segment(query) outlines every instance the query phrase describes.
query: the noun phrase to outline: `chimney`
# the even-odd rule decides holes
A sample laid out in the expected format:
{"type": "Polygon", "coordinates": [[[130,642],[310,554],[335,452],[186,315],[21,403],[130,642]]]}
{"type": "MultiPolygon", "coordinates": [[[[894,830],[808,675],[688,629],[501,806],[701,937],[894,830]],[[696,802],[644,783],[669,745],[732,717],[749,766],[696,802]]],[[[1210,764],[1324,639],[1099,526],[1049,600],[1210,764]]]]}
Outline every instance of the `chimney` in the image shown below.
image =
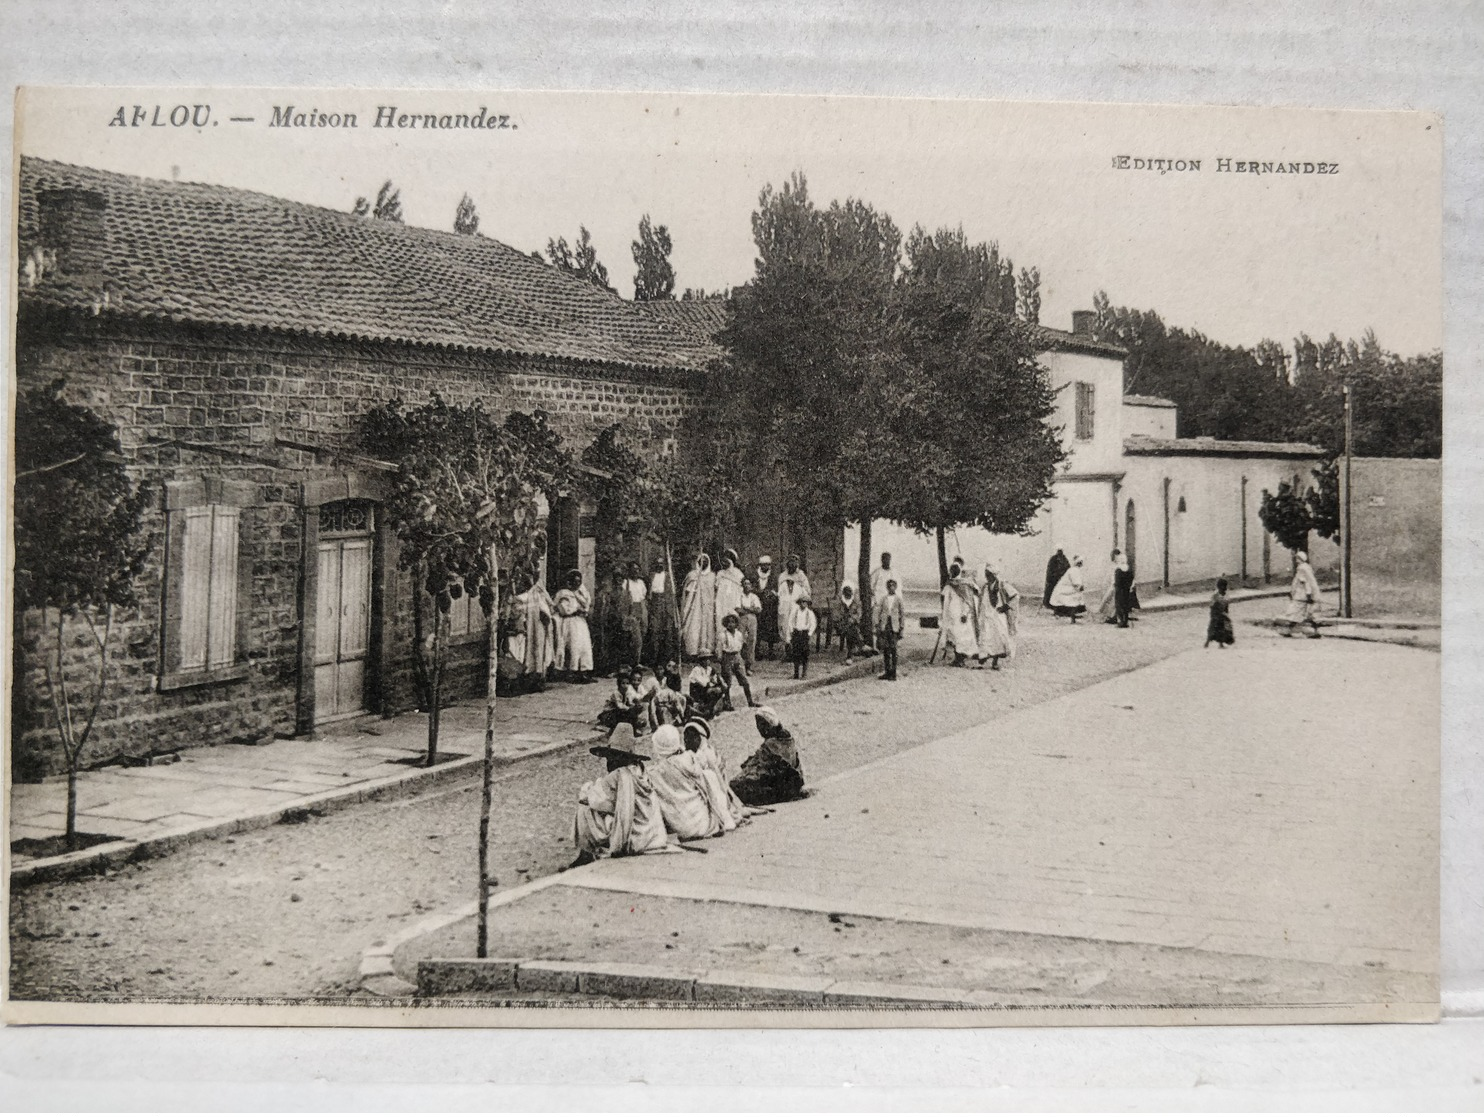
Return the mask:
{"type": "Polygon", "coordinates": [[[1091,339],[1094,334],[1097,315],[1095,311],[1085,310],[1073,311],[1072,318],[1072,333],[1077,336],[1091,339]]]}
{"type": "Polygon", "coordinates": [[[103,263],[106,255],[107,235],[105,223],[106,199],[100,192],[78,188],[41,189],[37,194],[40,247],[56,254],[56,266],[62,277],[87,285],[100,284],[103,280],[103,263]]]}

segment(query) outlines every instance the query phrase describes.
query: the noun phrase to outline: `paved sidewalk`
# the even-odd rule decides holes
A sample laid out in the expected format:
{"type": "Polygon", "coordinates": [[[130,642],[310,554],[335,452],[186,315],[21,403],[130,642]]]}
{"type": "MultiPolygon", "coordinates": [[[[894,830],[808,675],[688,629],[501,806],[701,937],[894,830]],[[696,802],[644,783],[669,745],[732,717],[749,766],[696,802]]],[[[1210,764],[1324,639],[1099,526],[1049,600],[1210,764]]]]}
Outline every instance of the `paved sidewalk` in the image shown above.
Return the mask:
{"type": "MultiPolygon", "coordinates": [[[[386,719],[373,715],[324,727],[315,739],[276,740],[263,745],[219,744],[180,751],[178,761],[139,767],[108,766],[80,774],[78,828],[80,832],[114,835],[119,841],[43,860],[12,853],[12,880],[145,854],[161,853],[188,842],[281,821],[286,812],[326,809],[434,781],[468,776],[482,763],[485,709],[482,699],[449,707],[444,711],[439,745],[440,763],[431,770],[414,763],[426,750],[426,715],[414,712],[386,719]]],[[[602,680],[587,685],[555,683],[542,693],[499,700],[496,761],[505,764],[591,742],[603,735],[593,721],[612,684],[602,680]]],[[[49,837],[65,831],[66,777],[52,777],[41,783],[15,783],[11,787],[8,840],[49,837]]],[[[817,654],[807,683],[792,682],[790,665],[776,660],[759,664],[755,693],[760,700],[870,672],[874,660],[861,660],[845,669],[839,650],[817,654]]]]}
{"type": "MultiPolygon", "coordinates": [[[[612,964],[665,963],[667,957],[644,921],[619,914],[683,901],[691,905],[676,928],[707,949],[686,961],[692,969],[810,972],[798,953],[747,950],[786,911],[878,921],[848,961],[811,960],[827,974],[891,953],[899,932],[928,925],[969,935],[995,933],[1200,952],[1209,956],[1272,959],[1267,975],[1293,973],[1296,964],[1344,976],[1304,996],[1354,998],[1354,975],[1373,974],[1371,1002],[1388,999],[1397,976],[1419,1002],[1435,998],[1438,960],[1439,659],[1428,653],[1382,645],[1283,640],[1259,632],[1232,649],[1199,649],[827,780],[815,793],[691,854],[604,861],[550,880],[551,900],[536,892],[497,908],[492,936],[505,956],[612,964]],[[575,915],[570,897],[590,897],[575,915]]],[[[1271,980],[1231,995],[1280,1004],[1295,991],[1271,980]]],[[[950,967],[928,985],[968,985],[992,979],[950,967]]],[[[1017,964],[1002,954],[989,966],[1017,964]]]]}

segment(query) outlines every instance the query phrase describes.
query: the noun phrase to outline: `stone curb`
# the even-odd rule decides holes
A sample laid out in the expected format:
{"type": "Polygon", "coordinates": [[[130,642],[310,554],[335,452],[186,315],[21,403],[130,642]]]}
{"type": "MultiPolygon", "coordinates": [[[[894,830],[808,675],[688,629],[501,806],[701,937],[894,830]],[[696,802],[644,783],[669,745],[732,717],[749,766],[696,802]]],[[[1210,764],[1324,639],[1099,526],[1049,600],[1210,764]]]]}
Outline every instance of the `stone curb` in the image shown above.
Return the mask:
{"type": "Polygon", "coordinates": [[[995,1002],[990,994],[958,988],[942,988],[872,982],[843,981],[794,975],[724,971],[693,972],[646,965],[537,960],[465,959],[427,959],[419,962],[415,994],[419,998],[521,992],[554,992],[648,1001],[679,1001],[722,1005],[815,1006],[867,1007],[884,1006],[987,1007],[995,1002]]]}
{"type": "Polygon", "coordinates": [[[878,655],[864,657],[849,667],[842,667],[838,670],[801,680],[784,680],[764,686],[762,696],[766,698],[781,698],[840,682],[871,676],[880,671],[880,659],[878,655]]]}
{"type": "MultiPolygon", "coordinates": [[[[317,794],[301,797],[271,810],[228,817],[199,826],[185,827],[143,839],[112,842],[71,853],[33,860],[12,867],[10,874],[11,887],[63,880],[168,854],[191,844],[276,825],[301,812],[326,812],[443,782],[478,771],[484,761],[482,755],[473,755],[428,769],[414,769],[317,794]]],[[[556,742],[529,751],[495,758],[496,769],[600,741],[605,734],[596,732],[580,739],[556,742]]]]}

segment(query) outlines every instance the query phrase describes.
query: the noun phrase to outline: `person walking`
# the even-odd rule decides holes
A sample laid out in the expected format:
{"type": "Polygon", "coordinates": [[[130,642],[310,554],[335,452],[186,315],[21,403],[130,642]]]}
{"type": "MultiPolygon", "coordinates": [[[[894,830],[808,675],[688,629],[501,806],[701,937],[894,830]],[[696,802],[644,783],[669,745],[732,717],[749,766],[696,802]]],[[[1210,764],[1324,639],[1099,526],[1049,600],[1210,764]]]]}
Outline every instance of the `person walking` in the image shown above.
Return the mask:
{"type": "Polygon", "coordinates": [[[1085,588],[1082,572],[1082,561],[1080,556],[1074,556],[1068,568],[1057,583],[1049,599],[1050,606],[1055,614],[1060,617],[1069,617],[1072,624],[1076,623],[1077,617],[1086,612],[1084,596],[1085,588]]]}
{"type": "Polygon", "coordinates": [[[888,578],[885,583],[883,596],[876,603],[874,628],[878,647],[882,654],[884,672],[879,678],[886,681],[896,681],[898,666],[898,646],[905,629],[904,601],[898,591],[898,584],[894,578],[888,578]]]}
{"type": "Polygon", "coordinates": [[[1048,561],[1046,569],[1043,603],[1044,607],[1048,609],[1052,608],[1052,596],[1057,586],[1071,565],[1064,554],[1063,550],[1058,548],[1055,553],[1048,561]]]}
{"type": "Polygon", "coordinates": [[[740,685],[749,707],[757,706],[751,691],[749,677],[743,658],[745,639],[736,614],[728,614],[723,620],[723,629],[720,639],[720,658],[719,675],[726,687],[727,693],[724,709],[733,709],[731,701],[731,689],[734,683],[740,685]]]}
{"type": "Polygon", "coordinates": [[[1208,625],[1204,647],[1208,647],[1213,640],[1222,648],[1234,644],[1234,632],[1229,612],[1228,591],[1228,582],[1224,577],[1217,581],[1216,589],[1210,603],[1208,625]]]}
{"type": "Polygon", "coordinates": [[[987,564],[984,569],[985,580],[980,590],[979,605],[979,667],[988,658],[992,670],[1000,670],[999,659],[1013,657],[1015,650],[1015,616],[1018,611],[1019,593],[1013,585],[999,578],[991,565],[987,564]]]}
{"type": "Polygon", "coordinates": [[[972,578],[964,573],[961,563],[956,560],[949,568],[949,578],[941,590],[940,628],[946,657],[951,651],[952,659],[947,662],[954,667],[964,667],[968,657],[979,657],[977,622],[978,602],[978,588],[972,578]]]}
{"type": "Polygon", "coordinates": [[[1290,594],[1290,606],[1283,620],[1287,627],[1281,635],[1291,638],[1297,625],[1308,624],[1312,629],[1307,635],[1311,640],[1321,638],[1316,616],[1316,607],[1320,592],[1316,577],[1305,551],[1295,551],[1295,569],[1290,594]]]}

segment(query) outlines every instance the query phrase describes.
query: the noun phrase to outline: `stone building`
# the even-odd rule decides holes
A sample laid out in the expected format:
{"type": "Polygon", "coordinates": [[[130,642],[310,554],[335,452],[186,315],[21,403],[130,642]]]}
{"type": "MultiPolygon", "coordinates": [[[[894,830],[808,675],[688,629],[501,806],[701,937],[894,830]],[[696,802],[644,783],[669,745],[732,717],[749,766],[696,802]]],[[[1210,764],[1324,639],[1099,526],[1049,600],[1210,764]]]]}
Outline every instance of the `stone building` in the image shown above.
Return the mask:
{"type": "MultiPolygon", "coordinates": [[[[435,391],[456,404],[480,400],[495,414],[543,409],[574,452],[610,423],[623,423],[626,442],[647,454],[665,453],[683,416],[697,409],[704,368],[718,353],[711,341],[487,237],[450,234],[353,216],[233,188],[143,179],[25,158],[20,168],[17,375],[21,387],[65,379],[65,395],[115,424],[132,475],[150,491],[154,557],[113,645],[113,678],[90,751],[92,760],[213,742],[308,734],[332,718],[408,709],[415,703],[410,578],[398,568],[396,541],[377,512],[388,474],[351,446],[358,415],[392,397],[421,404],[435,391]]],[[[38,704],[34,655],[16,686],[16,772],[32,775],[55,765],[38,704]]],[[[549,569],[592,568],[591,510],[569,496],[550,509],[549,569]]],[[[454,675],[463,663],[468,686],[483,685],[484,621],[477,606],[455,615],[454,675]]]]}

